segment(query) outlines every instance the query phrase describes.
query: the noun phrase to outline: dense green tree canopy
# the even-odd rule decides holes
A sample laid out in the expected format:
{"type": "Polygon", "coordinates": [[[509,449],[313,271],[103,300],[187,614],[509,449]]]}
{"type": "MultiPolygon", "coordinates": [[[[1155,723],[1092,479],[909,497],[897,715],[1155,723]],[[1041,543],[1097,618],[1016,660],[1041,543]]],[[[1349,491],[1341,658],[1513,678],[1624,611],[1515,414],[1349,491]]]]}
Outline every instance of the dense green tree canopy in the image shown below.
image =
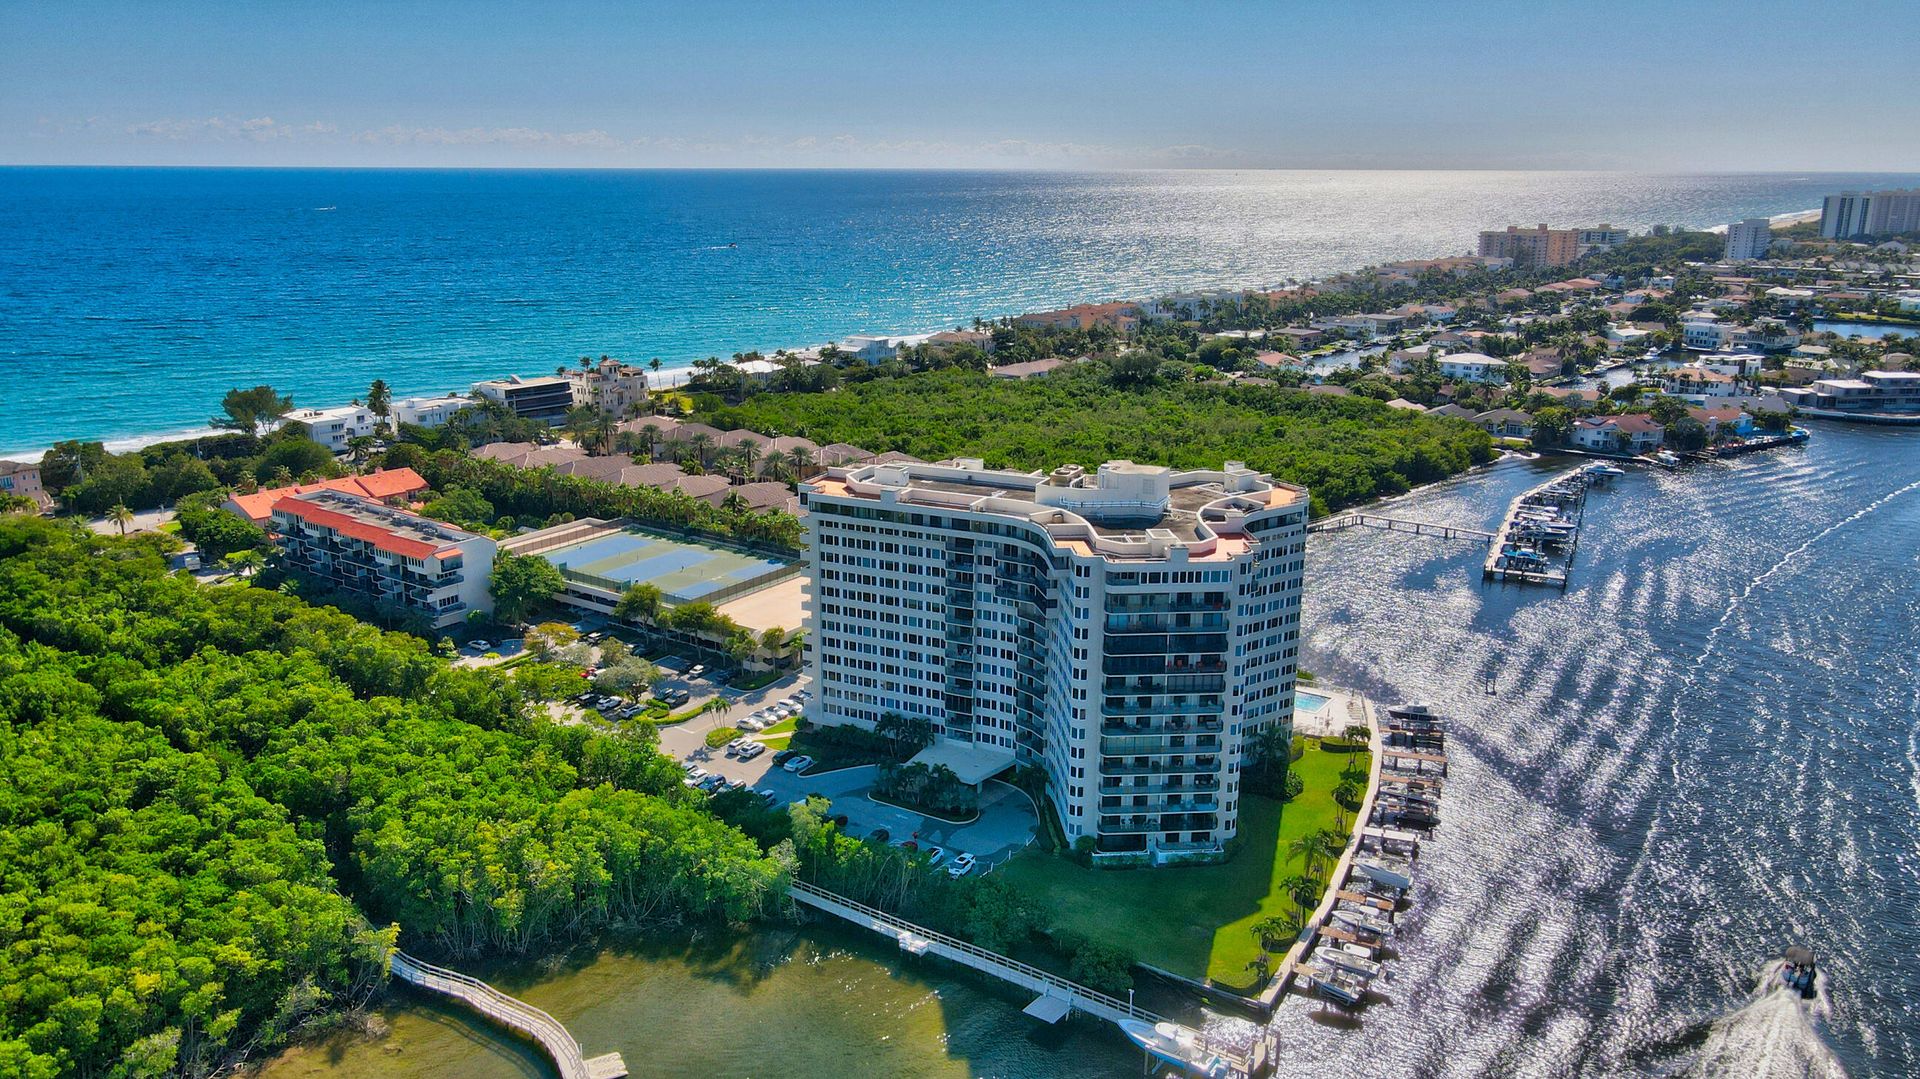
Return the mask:
{"type": "Polygon", "coordinates": [[[1312,488],[1316,507],[1325,510],[1447,476],[1492,457],[1490,437],[1472,424],[1414,415],[1367,400],[1309,395],[1284,388],[1214,384],[1157,385],[1138,390],[1113,384],[1097,361],[1026,381],[997,379],[965,370],[945,370],[864,382],[829,393],[761,395],[712,414],[715,425],[806,436],[819,443],[848,442],[871,451],[899,450],[930,460],[959,456],[983,456],[989,465],[1029,469],[1121,458],[1182,468],[1217,467],[1230,458],[1312,488]]]}
{"type": "Polygon", "coordinates": [[[616,737],[552,724],[534,703],[555,693],[554,680],[536,666],[527,676],[453,667],[422,639],[384,632],[285,594],[245,585],[207,587],[166,571],[160,537],[106,538],[42,518],[0,517],[0,760],[0,1008],[0,1075],[201,1073],[251,1046],[274,1044],[314,1014],[355,1000],[381,981],[395,925],[405,946],[446,952],[523,951],[618,923],[690,918],[749,919],[778,894],[786,869],[743,835],[709,816],[643,727],[616,737]]]}

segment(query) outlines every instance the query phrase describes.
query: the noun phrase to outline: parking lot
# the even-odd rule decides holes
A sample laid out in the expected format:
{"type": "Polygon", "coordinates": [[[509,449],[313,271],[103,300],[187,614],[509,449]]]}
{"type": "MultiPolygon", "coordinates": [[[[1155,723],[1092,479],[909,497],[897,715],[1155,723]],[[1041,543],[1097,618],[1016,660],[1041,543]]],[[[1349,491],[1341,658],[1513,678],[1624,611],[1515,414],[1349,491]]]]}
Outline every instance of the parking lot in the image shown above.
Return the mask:
{"type": "Polygon", "coordinates": [[[936,845],[949,855],[963,851],[972,853],[986,870],[1032,843],[1038,822],[1033,803],[1025,793],[1005,783],[989,782],[982,787],[980,815],[970,823],[956,824],[869,798],[879,766],[866,765],[819,773],[793,774],[775,763],[775,752],[765,751],[748,761],[705,746],[703,731],[696,737],[691,732],[668,741],[678,728],[663,733],[662,750],[679,759],[732,782],[772,793],[775,804],[784,805],[815,794],[829,799],[832,814],[847,816],[846,834],[865,839],[884,828],[891,844],[913,841],[923,849],[936,845]]]}

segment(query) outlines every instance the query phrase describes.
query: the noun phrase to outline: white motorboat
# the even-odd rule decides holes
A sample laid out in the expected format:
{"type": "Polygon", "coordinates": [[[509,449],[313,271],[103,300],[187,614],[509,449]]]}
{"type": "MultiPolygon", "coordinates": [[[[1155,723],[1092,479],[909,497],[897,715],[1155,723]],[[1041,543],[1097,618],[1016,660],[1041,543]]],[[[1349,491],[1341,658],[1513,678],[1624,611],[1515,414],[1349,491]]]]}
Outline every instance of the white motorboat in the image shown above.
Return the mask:
{"type": "Polygon", "coordinates": [[[1383,969],[1380,963],[1353,953],[1338,947],[1323,947],[1314,953],[1316,959],[1330,967],[1348,972],[1368,982],[1381,974],[1383,969]]]}
{"type": "Polygon", "coordinates": [[[1364,981],[1352,973],[1324,964],[1318,964],[1308,969],[1307,978],[1309,986],[1329,998],[1346,1005],[1356,1006],[1364,1002],[1366,986],[1364,981]]]}
{"type": "Polygon", "coordinates": [[[1661,450],[1654,455],[1653,461],[1662,467],[1669,468],[1676,468],[1681,464],[1681,460],[1678,456],[1667,450],[1661,450]]]}
{"type": "Polygon", "coordinates": [[[1337,906],[1331,912],[1331,917],[1352,929],[1361,931],[1377,937],[1386,937],[1391,931],[1391,926],[1375,914],[1348,906],[1337,906]]]}
{"type": "Polygon", "coordinates": [[[1228,1065],[1225,1059],[1208,1049],[1198,1032],[1169,1022],[1151,1024],[1135,1019],[1123,1019],[1118,1024],[1132,1041],[1154,1057],[1180,1068],[1186,1073],[1214,1079],[1228,1075],[1228,1065]]]}

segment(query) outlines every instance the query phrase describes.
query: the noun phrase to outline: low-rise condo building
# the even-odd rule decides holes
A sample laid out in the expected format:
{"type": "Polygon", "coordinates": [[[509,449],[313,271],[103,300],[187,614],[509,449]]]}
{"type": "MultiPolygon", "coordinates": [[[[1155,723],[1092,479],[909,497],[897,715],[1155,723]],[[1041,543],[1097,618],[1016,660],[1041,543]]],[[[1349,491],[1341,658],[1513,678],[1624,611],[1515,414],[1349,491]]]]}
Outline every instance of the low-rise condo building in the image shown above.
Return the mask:
{"type": "Polygon", "coordinates": [[[396,427],[402,424],[431,428],[443,426],[456,413],[465,408],[473,407],[475,401],[468,395],[440,395],[408,398],[394,401],[391,406],[392,419],[396,427]]]}
{"type": "Polygon", "coordinates": [[[1308,492],[1229,461],[1221,470],[1182,471],[1111,460],[1092,474],[1075,465],[1044,473],[988,469],[976,458],[933,464],[906,462],[834,469],[802,486],[810,541],[809,662],[818,695],[807,707],[811,722],[871,727],[890,714],[928,719],[938,736],[924,755],[976,783],[1018,762],[1045,770],[1052,811],[1071,843],[1089,837],[1100,855],[1154,859],[1216,855],[1237,832],[1243,750],[1256,732],[1291,733],[1308,492]]]}
{"type": "Polygon", "coordinates": [[[346,592],[364,596],[387,608],[421,616],[436,630],[458,625],[473,611],[491,611],[493,602],[487,588],[497,548],[494,540],[341,491],[323,490],[282,497],[272,508],[272,525],[284,567],[346,592]]]}
{"type": "Polygon", "coordinates": [[[34,502],[37,510],[44,511],[53,508],[53,499],[43,488],[39,463],[0,459],[0,494],[26,498],[34,502]]]}
{"type": "Polygon", "coordinates": [[[568,378],[555,376],[525,377],[514,375],[507,378],[477,382],[472,385],[473,392],[485,398],[502,403],[522,418],[554,422],[561,421],[575,404],[573,385],[568,378]]]}
{"type": "Polygon", "coordinates": [[[1803,388],[1789,388],[1781,391],[1782,396],[1797,407],[1847,413],[1920,413],[1920,372],[1873,370],[1862,373],[1855,379],[1820,379],[1803,388]]]}
{"type": "Polygon", "coordinates": [[[300,423],[307,428],[312,439],[338,454],[346,452],[351,438],[374,435],[377,417],[366,406],[353,404],[328,408],[297,409],[280,417],[282,423],[300,423]]]}

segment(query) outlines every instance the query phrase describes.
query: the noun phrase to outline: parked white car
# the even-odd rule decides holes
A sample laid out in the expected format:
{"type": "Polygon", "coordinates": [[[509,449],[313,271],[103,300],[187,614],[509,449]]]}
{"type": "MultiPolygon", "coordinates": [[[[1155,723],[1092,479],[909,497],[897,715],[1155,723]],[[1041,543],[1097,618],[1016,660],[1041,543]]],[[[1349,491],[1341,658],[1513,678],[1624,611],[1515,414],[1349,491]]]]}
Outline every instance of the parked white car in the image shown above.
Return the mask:
{"type": "Polygon", "coordinates": [[[789,760],[784,766],[784,771],[797,774],[802,772],[814,763],[814,759],[809,756],[802,755],[789,760]]]}
{"type": "Polygon", "coordinates": [[[975,868],[976,862],[975,856],[967,852],[957,853],[948,867],[948,872],[951,877],[957,878],[966,876],[975,868]]]}

